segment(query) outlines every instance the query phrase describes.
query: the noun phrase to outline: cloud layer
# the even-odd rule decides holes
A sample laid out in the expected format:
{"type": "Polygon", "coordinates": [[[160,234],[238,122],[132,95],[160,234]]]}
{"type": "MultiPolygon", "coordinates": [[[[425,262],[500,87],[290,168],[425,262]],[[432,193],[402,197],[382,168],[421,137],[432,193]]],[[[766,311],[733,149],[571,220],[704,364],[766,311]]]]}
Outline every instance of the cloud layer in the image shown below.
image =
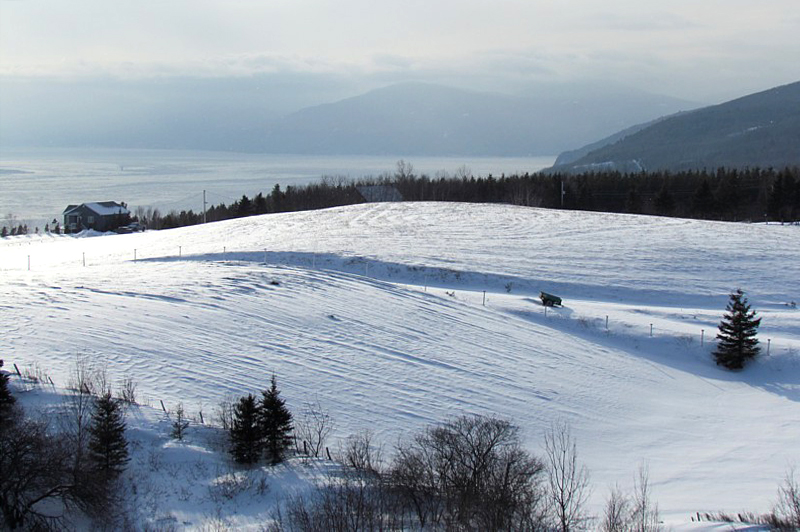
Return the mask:
{"type": "Polygon", "coordinates": [[[469,81],[481,88],[522,87],[526,82],[601,79],[694,100],[716,101],[797,79],[796,57],[800,57],[800,19],[794,14],[797,0],[772,0],[757,3],[739,0],[678,1],[659,3],[624,0],[564,0],[560,2],[505,0],[389,0],[383,1],[257,0],[81,1],[69,3],[58,0],[0,0],[0,76],[83,76],[145,77],[164,76],[337,75],[369,88],[385,80],[469,81]]]}

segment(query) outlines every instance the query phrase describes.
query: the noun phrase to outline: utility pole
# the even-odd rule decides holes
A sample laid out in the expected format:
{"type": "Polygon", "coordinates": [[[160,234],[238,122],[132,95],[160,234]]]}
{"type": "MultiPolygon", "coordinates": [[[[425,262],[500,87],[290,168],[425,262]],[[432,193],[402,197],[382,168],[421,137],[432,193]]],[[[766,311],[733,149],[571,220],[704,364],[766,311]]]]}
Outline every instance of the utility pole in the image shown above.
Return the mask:
{"type": "Polygon", "coordinates": [[[562,210],[564,207],[564,203],[565,191],[564,182],[562,178],[561,183],[561,206],[562,210]]]}
{"type": "Polygon", "coordinates": [[[203,221],[204,225],[207,221],[206,210],[207,201],[206,203],[206,190],[203,190],[203,221]]]}

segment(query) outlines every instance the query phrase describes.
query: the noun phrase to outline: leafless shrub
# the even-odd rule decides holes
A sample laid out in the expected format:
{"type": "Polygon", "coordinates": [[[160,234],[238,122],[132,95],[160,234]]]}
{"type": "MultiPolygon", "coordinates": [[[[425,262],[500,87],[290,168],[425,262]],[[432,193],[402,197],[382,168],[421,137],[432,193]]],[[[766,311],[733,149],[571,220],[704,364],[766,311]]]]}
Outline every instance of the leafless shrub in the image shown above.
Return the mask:
{"type": "Polygon", "coordinates": [[[225,397],[217,406],[215,413],[216,423],[227,433],[231,428],[234,415],[234,405],[236,401],[231,397],[225,397]]]}
{"type": "Polygon", "coordinates": [[[334,428],[334,422],[332,417],[328,411],[322,407],[321,403],[318,400],[312,403],[306,403],[299,417],[296,422],[296,435],[303,441],[307,442],[309,455],[315,457],[319,457],[321,452],[325,447],[327,440],[334,428]]]}
{"type": "Polygon", "coordinates": [[[137,383],[130,377],[126,377],[118,384],[118,399],[124,403],[131,405],[137,404],[136,397],[136,393],[137,383]]]}
{"type": "Polygon", "coordinates": [[[30,366],[24,366],[21,372],[23,379],[38,384],[49,384],[51,381],[49,376],[36,362],[30,366]]]}
{"type": "Polygon", "coordinates": [[[251,488],[251,484],[250,478],[243,472],[231,471],[219,472],[218,476],[208,488],[209,497],[211,501],[219,503],[232,499],[251,488]]]}
{"type": "Polygon", "coordinates": [[[147,454],[147,460],[150,471],[155,472],[159,471],[163,468],[164,464],[163,455],[163,451],[158,443],[154,442],[147,454]]]}
{"type": "Polygon", "coordinates": [[[585,506],[591,491],[589,484],[589,473],[584,465],[579,464],[577,454],[577,447],[568,425],[562,422],[553,425],[545,436],[545,458],[548,476],[548,497],[551,516],[557,529],[563,532],[586,529],[589,521],[585,506]]]}
{"type": "Polygon", "coordinates": [[[309,495],[291,497],[284,506],[277,509],[274,516],[274,521],[267,530],[271,532],[341,532],[360,531],[407,530],[411,529],[409,520],[404,514],[395,497],[381,486],[369,484],[347,476],[341,479],[332,479],[309,495]]]}
{"type": "Polygon", "coordinates": [[[778,493],[779,497],[776,512],[788,525],[796,529],[800,529],[800,484],[795,476],[795,470],[793,467],[786,475],[778,493]]]}
{"type": "Polygon", "coordinates": [[[269,482],[265,472],[260,469],[254,469],[246,471],[240,471],[218,467],[216,471],[216,478],[208,488],[208,493],[209,499],[217,504],[222,504],[226,501],[231,500],[248,491],[252,491],[256,494],[260,495],[264,495],[269,492],[269,482]]]}
{"type": "Polygon", "coordinates": [[[622,491],[618,486],[614,486],[611,491],[607,500],[601,525],[602,532],[624,532],[631,529],[632,504],[630,499],[622,491]]]}
{"type": "Polygon", "coordinates": [[[67,388],[80,393],[94,395],[98,396],[111,390],[106,363],[96,364],[92,363],[87,355],[78,355],[67,383],[67,388]]]}
{"type": "Polygon", "coordinates": [[[383,457],[383,446],[374,444],[374,435],[370,430],[366,430],[347,438],[340,453],[340,457],[343,464],[358,473],[366,476],[379,477],[384,468],[383,457]]]}
{"type": "Polygon", "coordinates": [[[390,480],[406,510],[415,516],[419,526],[452,529],[506,530],[511,529],[537,530],[542,526],[544,497],[541,478],[544,473],[544,465],[521,448],[518,428],[504,420],[480,416],[463,416],[437,426],[430,427],[414,437],[411,443],[400,445],[390,471],[390,480]]]}

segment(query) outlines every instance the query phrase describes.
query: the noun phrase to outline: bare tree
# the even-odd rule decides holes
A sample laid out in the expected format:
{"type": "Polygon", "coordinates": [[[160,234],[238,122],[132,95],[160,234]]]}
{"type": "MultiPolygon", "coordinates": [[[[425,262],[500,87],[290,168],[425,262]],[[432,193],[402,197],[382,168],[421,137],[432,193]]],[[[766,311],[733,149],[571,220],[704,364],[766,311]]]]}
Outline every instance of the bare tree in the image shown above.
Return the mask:
{"type": "Polygon", "coordinates": [[[299,418],[296,422],[296,434],[303,441],[308,442],[308,452],[310,456],[319,457],[321,452],[325,447],[327,440],[334,428],[334,420],[328,411],[324,409],[319,400],[305,404],[299,418]]]}
{"type": "Polygon", "coordinates": [[[344,444],[343,448],[340,452],[341,460],[345,465],[351,468],[359,474],[374,477],[379,477],[384,468],[383,459],[383,445],[375,445],[373,432],[366,430],[354,435],[349,436],[344,444]]]}
{"type": "Polygon", "coordinates": [[[618,486],[614,486],[611,491],[607,500],[601,525],[602,532],[624,532],[631,529],[631,517],[632,509],[630,500],[622,491],[618,486]]]}
{"type": "Polygon", "coordinates": [[[5,525],[12,530],[17,528],[40,529],[60,528],[65,525],[65,506],[61,503],[68,498],[74,487],[74,477],[71,473],[70,451],[64,440],[50,433],[46,422],[24,419],[21,407],[17,408],[11,417],[5,420],[0,435],[0,511],[5,525]]]}
{"type": "Polygon", "coordinates": [[[646,465],[642,464],[639,468],[636,476],[634,480],[634,489],[631,530],[634,532],[654,532],[660,530],[659,521],[660,517],[657,503],[652,500],[652,495],[650,490],[649,475],[649,471],[646,465]]]}
{"type": "Polygon", "coordinates": [[[554,424],[545,435],[545,456],[548,472],[548,495],[552,516],[558,529],[562,532],[566,532],[585,529],[589,520],[585,506],[591,491],[589,484],[589,473],[584,465],[579,464],[576,444],[567,423],[559,422],[554,424]]]}

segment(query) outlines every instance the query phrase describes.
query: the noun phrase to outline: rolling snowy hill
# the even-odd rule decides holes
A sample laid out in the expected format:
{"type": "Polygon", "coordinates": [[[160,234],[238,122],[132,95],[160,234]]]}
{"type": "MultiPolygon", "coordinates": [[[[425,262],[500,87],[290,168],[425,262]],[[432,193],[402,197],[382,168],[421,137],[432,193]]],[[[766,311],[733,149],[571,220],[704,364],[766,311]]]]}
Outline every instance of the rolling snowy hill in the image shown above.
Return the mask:
{"type": "Polygon", "coordinates": [[[593,508],[601,507],[610,484],[629,485],[640,462],[648,463],[654,494],[667,521],[685,521],[695,511],[769,511],[780,479],[800,457],[800,315],[790,302],[800,302],[800,227],[741,224],[474,204],[404,203],[362,205],[319,211],[262,216],[166,231],[88,238],[31,236],[0,240],[0,348],[7,363],[41,367],[62,386],[79,355],[105,363],[113,381],[132,376],[153,405],[183,403],[189,412],[212,412],[221,399],[261,390],[275,372],[290,407],[299,410],[305,402],[319,400],[335,417],[337,438],[371,427],[389,447],[411,431],[462,413],[497,414],[520,425],[530,451],[540,452],[542,435],[556,419],[571,423],[594,483],[593,508]],[[719,370],[711,360],[712,340],[730,290],[741,286],[763,318],[761,337],[765,354],[742,373],[719,370]],[[544,310],[536,297],[541,289],[564,297],[565,308],[544,310]]]}

